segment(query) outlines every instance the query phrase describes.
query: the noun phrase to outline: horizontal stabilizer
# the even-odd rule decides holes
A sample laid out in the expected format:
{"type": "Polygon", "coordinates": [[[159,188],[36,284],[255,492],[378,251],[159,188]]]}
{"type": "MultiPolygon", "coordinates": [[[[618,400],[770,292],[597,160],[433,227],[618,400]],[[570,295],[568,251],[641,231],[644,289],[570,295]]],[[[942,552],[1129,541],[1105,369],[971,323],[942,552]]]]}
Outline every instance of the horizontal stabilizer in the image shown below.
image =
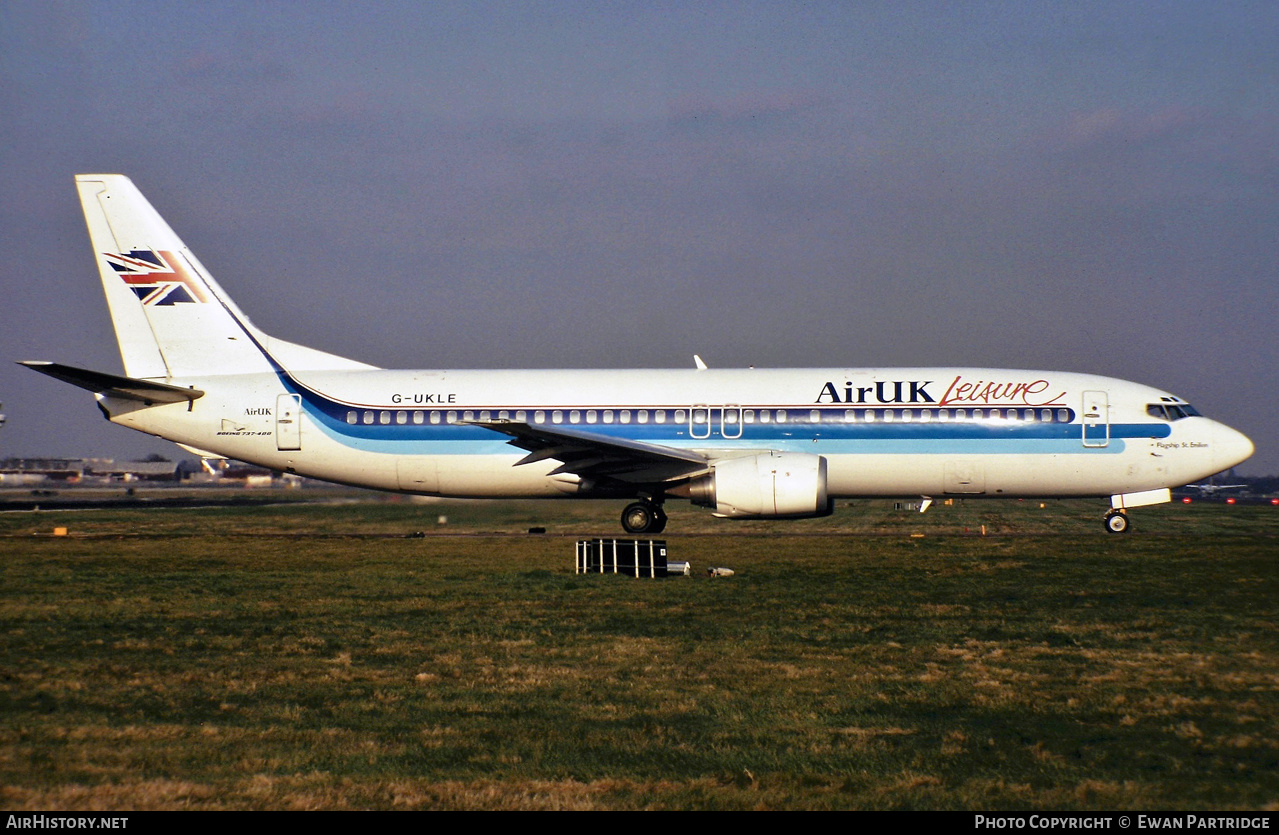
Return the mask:
{"type": "Polygon", "coordinates": [[[204,392],[200,390],[88,370],[50,362],[34,361],[23,361],[18,363],[39,372],[95,393],[147,403],[169,403],[195,400],[203,396],[204,392]]]}

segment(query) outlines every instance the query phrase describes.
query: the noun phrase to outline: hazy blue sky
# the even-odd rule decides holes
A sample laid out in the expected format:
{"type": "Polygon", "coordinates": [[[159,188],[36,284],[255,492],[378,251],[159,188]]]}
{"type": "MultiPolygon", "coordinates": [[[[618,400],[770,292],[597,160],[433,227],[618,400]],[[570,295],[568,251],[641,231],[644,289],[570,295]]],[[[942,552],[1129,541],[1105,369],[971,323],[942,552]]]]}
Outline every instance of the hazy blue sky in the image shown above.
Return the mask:
{"type": "Polygon", "coordinates": [[[985,365],[1098,372],[1166,388],[1254,438],[1259,451],[1242,473],[1279,473],[1277,317],[1279,299],[1279,6],[1273,2],[867,3],[97,3],[0,1],[0,237],[3,247],[0,395],[10,422],[0,433],[0,455],[182,453],[172,446],[103,422],[88,395],[7,362],[42,358],[118,372],[120,364],[71,178],[80,171],[129,174],[255,322],[272,334],[386,367],[690,367],[694,351],[715,366],[985,365]]]}

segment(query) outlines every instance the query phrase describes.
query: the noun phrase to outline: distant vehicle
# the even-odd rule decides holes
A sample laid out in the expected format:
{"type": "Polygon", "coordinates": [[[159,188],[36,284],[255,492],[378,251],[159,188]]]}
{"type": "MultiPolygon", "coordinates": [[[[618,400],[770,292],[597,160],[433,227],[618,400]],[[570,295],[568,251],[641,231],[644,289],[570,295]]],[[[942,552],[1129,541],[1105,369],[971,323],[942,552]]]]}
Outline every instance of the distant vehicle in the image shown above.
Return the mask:
{"type": "Polygon", "coordinates": [[[1110,497],[1105,527],[1115,533],[1129,530],[1128,508],[1170,501],[1170,489],[1237,465],[1253,453],[1253,444],[1242,433],[1207,418],[1169,392],[1111,378],[1074,373],[958,367],[907,368],[707,369],[573,371],[389,371],[274,338],[257,329],[134,186],[122,175],[81,175],[75,178],[124,363],[125,377],[41,361],[24,365],[94,392],[99,407],[110,421],[177,442],[198,455],[230,457],[274,470],[389,491],[463,497],[571,497],[628,499],[621,522],[628,533],[657,533],[667,524],[662,502],[676,496],[730,518],[824,517],[842,497],[921,497],[926,509],[934,497],[1110,497]]]}

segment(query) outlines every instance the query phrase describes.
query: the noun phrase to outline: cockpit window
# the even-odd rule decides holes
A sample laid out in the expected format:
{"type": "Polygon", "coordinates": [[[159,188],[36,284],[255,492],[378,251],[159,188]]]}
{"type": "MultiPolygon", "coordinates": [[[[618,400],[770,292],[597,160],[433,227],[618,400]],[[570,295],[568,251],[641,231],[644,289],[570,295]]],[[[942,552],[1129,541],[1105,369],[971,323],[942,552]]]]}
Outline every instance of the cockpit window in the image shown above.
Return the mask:
{"type": "Polygon", "coordinates": [[[1165,420],[1174,421],[1193,416],[1202,416],[1196,409],[1188,404],[1166,403],[1168,404],[1148,404],[1146,410],[1148,415],[1165,420]]]}

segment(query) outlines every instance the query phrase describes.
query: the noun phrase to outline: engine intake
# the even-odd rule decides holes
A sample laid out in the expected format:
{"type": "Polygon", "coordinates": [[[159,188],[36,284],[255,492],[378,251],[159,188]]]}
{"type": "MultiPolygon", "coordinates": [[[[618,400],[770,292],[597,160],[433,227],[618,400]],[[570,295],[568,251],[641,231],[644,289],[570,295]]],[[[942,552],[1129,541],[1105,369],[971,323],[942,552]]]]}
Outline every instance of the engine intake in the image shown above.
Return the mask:
{"type": "Polygon", "coordinates": [[[686,496],[695,505],[714,508],[715,515],[734,518],[788,517],[793,518],[827,516],[834,510],[827,492],[827,460],[822,456],[804,453],[773,452],[749,457],[725,459],[715,464],[712,472],[670,492],[674,495],[686,496]]]}

